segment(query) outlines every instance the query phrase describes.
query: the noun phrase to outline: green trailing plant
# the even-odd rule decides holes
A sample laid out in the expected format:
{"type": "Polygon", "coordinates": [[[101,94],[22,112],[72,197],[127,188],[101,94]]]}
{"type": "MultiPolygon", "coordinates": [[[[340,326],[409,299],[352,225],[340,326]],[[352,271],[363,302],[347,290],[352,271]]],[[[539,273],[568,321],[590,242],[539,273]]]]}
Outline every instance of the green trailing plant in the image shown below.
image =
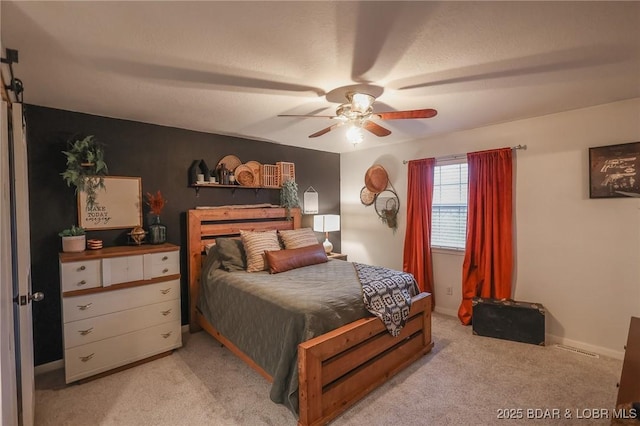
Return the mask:
{"type": "Polygon", "coordinates": [[[107,165],[104,159],[104,147],[92,134],[83,138],[73,138],[67,141],[67,150],[62,152],[66,157],[66,169],[61,175],[69,187],[75,186],[76,192],[83,191],[87,194],[87,206],[91,208],[95,205],[96,191],[100,188],[104,188],[104,176],[108,174],[108,170],[107,165]]]}
{"type": "Polygon", "coordinates": [[[71,227],[60,231],[58,235],[61,237],[65,237],[78,236],[85,235],[85,229],[79,226],[72,225],[71,227]]]}
{"type": "Polygon", "coordinates": [[[289,220],[291,217],[290,212],[291,208],[299,207],[298,186],[296,182],[292,180],[286,180],[282,185],[280,193],[280,205],[286,209],[286,215],[289,220]]]}

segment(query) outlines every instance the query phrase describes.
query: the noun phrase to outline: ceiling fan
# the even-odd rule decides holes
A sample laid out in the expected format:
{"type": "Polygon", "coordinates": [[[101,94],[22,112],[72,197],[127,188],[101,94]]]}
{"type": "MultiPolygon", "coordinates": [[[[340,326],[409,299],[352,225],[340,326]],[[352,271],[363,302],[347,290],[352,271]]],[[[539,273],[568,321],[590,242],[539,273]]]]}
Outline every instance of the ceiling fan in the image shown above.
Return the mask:
{"type": "Polygon", "coordinates": [[[423,109],[403,111],[377,112],[373,113],[373,104],[376,98],[368,93],[354,92],[346,92],[347,103],[341,104],[336,110],[336,116],[318,115],[291,115],[287,114],[277,115],[280,117],[296,117],[329,118],[339,121],[332,125],[310,135],[309,138],[319,137],[340,126],[346,124],[350,125],[347,135],[348,140],[354,144],[362,142],[364,136],[361,129],[364,129],[379,137],[388,136],[392,132],[373,121],[376,120],[386,120],[405,119],[428,118],[434,117],[438,112],[434,109],[423,109]]]}

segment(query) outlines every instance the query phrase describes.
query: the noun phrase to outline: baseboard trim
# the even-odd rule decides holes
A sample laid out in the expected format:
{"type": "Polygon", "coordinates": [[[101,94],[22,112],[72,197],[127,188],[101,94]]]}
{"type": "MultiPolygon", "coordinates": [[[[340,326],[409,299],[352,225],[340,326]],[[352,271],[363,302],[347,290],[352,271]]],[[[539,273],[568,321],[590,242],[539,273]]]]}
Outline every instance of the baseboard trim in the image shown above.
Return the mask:
{"type": "Polygon", "coordinates": [[[458,313],[458,311],[454,309],[444,308],[442,308],[437,306],[434,308],[434,312],[441,314],[448,315],[448,316],[457,317],[458,313]]]}
{"type": "MultiPolygon", "coordinates": [[[[624,359],[624,351],[617,351],[607,348],[599,346],[587,344],[582,342],[546,333],[545,336],[545,344],[550,347],[554,344],[560,344],[576,348],[595,353],[599,355],[615,359],[622,360],[624,359]]],[[[457,317],[458,313],[455,309],[444,308],[436,306],[433,312],[449,316],[457,317]]]]}
{"type": "Polygon", "coordinates": [[[184,335],[184,333],[188,333],[189,331],[189,326],[188,324],[186,325],[182,325],[181,327],[181,331],[184,335]]]}
{"type": "Polygon", "coordinates": [[[64,361],[65,360],[62,359],[54,361],[48,363],[39,365],[34,367],[34,373],[36,376],[42,374],[61,369],[65,368],[64,367],[64,361]]]}
{"type": "Polygon", "coordinates": [[[604,356],[620,360],[624,360],[624,351],[617,351],[603,347],[594,345],[587,344],[583,342],[573,340],[562,337],[557,336],[550,334],[546,334],[546,342],[547,346],[551,346],[553,344],[560,344],[580,349],[598,354],[604,356]]]}

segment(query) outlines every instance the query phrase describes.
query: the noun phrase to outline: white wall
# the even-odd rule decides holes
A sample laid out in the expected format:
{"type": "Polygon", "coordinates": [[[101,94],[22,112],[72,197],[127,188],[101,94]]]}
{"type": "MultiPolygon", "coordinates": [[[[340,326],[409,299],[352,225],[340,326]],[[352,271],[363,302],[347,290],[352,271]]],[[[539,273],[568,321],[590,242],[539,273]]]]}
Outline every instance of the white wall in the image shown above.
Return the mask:
{"type": "MultiPolygon", "coordinates": [[[[618,358],[622,358],[631,316],[640,316],[640,198],[588,199],[588,147],[640,141],[640,98],[605,105],[437,136],[422,140],[366,150],[356,149],[341,156],[341,180],[342,252],[348,254],[349,260],[402,269],[402,252],[406,221],[406,190],[407,170],[402,160],[432,157],[526,144],[528,149],[514,151],[516,160],[515,179],[516,262],[513,299],[541,303],[546,307],[547,344],[558,342],[618,358]],[[395,234],[378,219],[373,208],[362,205],[359,198],[366,170],[376,162],[385,167],[401,201],[398,230],[395,234]]],[[[461,299],[462,255],[434,253],[436,311],[455,315],[461,299]],[[453,296],[446,295],[446,287],[453,287],[453,296]]]]}

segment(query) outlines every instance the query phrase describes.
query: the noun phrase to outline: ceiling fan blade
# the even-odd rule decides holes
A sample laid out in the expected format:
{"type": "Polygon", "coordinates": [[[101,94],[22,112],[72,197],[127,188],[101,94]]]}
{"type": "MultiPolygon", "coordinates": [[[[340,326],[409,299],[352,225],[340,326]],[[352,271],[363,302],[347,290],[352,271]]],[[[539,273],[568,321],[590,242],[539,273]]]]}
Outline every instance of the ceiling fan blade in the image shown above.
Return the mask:
{"type": "Polygon", "coordinates": [[[382,120],[405,119],[428,118],[434,117],[438,112],[434,109],[422,109],[418,110],[398,111],[375,113],[373,114],[376,115],[382,120]]]}
{"type": "Polygon", "coordinates": [[[363,124],[363,128],[369,131],[377,136],[382,137],[387,136],[391,134],[391,131],[371,121],[367,121],[363,124]]]}
{"type": "Polygon", "coordinates": [[[336,118],[336,116],[324,115],[304,115],[286,114],[279,114],[278,117],[295,117],[314,118],[336,118]]]}
{"type": "Polygon", "coordinates": [[[309,138],[313,138],[321,136],[327,133],[340,125],[342,123],[336,123],[336,124],[321,130],[308,136],[309,138]]]}

